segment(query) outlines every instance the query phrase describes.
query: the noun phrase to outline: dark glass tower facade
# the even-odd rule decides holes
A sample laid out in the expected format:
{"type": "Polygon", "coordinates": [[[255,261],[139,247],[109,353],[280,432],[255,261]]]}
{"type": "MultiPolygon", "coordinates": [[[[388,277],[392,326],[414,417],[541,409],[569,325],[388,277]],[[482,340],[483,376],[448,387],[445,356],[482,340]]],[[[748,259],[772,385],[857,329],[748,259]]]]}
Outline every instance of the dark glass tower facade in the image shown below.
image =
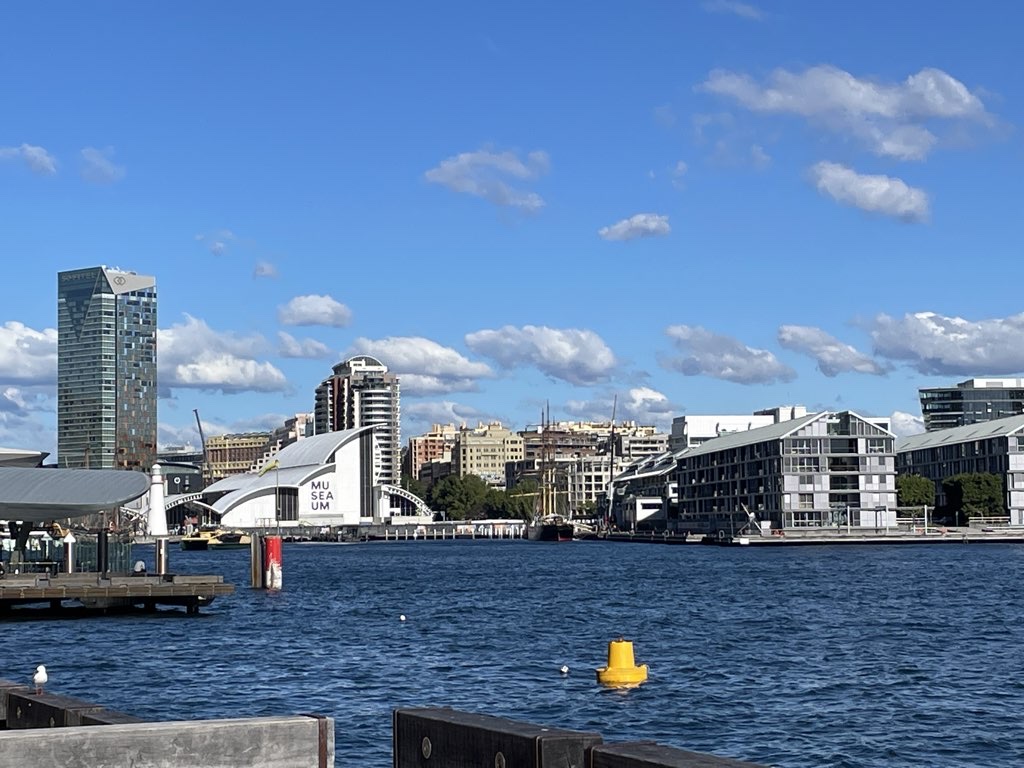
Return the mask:
{"type": "Polygon", "coordinates": [[[1024,378],[974,378],[959,383],[952,387],[919,388],[919,396],[925,427],[928,432],[994,420],[1024,413],[1024,378]]]}
{"type": "Polygon", "coordinates": [[[58,392],[57,415],[58,463],[60,467],[118,469],[149,471],[156,459],[157,415],[157,307],[155,278],[105,267],[58,272],[58,392]]]}

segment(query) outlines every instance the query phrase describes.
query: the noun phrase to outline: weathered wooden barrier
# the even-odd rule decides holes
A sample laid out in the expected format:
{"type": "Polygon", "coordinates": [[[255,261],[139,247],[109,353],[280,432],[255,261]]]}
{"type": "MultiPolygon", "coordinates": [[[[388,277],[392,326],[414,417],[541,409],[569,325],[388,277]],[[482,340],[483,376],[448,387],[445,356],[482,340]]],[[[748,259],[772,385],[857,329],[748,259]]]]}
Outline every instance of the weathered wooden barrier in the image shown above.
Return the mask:
{"type": "Polygon", "coordinates": [[[605,744],[600,734],[546,727],[493,716],[469,713],[446,708],[396,709],[393,714],[393,730],[394,768],[464,768],[468,766],[494,766],[498,768],[758,768],[757,764],[729,758],[693,752],[651,742],[632,742],[605,744]]]}

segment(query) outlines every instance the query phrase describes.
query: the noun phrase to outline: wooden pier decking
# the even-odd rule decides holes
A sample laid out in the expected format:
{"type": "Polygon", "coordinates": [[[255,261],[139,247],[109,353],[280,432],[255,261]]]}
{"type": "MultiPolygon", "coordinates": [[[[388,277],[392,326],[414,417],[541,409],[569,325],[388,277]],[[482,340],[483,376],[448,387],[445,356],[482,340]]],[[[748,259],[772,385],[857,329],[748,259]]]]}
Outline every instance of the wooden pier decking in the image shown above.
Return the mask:
{"type": "Polygon", "coordinates": [[[51,573],[7,574],[0,576],[0,619],[13,614],[16,606],[42,605],[57,613],[66,608],[65,601],[75,601],[79,609],[105,611],[136,608],[154,612],[160,605],[184,607],[189,614],[197,614],[200,606],[208,604],[216,597],[233,594],[235,588],[218,575],[143,574],[139,575],[86,573],[51,573]]]}

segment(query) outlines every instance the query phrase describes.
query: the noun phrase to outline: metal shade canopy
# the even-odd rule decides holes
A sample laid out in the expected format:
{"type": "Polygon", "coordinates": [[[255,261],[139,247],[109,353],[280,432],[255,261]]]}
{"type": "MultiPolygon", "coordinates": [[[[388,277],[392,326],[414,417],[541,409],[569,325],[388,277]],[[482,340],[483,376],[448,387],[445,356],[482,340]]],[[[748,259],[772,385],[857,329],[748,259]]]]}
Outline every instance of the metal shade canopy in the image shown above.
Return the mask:
{"type": "Polygon", "coordinates": [[[135,471],[35,468],[0,468],[0,520],[15,520],[27,522],[44,522],[61,518],[78,517],[123,505],[148,493],[151,480],[149,475],[135,471]]]}

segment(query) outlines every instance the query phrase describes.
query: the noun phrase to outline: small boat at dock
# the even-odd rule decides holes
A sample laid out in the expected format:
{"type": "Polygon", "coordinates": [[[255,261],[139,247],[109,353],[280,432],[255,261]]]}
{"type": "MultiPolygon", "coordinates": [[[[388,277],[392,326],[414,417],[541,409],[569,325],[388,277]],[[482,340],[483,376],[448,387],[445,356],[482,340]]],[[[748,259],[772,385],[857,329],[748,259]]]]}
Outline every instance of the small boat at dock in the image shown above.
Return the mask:
{"type": "Polygon", "coordinates": [[[238,530],[225,530],[218,527],[203,527],[181,538],[180,545],[182,550],[206,550],[244,548],[250,547],[252,539],[248,533],[238,530]]]}

